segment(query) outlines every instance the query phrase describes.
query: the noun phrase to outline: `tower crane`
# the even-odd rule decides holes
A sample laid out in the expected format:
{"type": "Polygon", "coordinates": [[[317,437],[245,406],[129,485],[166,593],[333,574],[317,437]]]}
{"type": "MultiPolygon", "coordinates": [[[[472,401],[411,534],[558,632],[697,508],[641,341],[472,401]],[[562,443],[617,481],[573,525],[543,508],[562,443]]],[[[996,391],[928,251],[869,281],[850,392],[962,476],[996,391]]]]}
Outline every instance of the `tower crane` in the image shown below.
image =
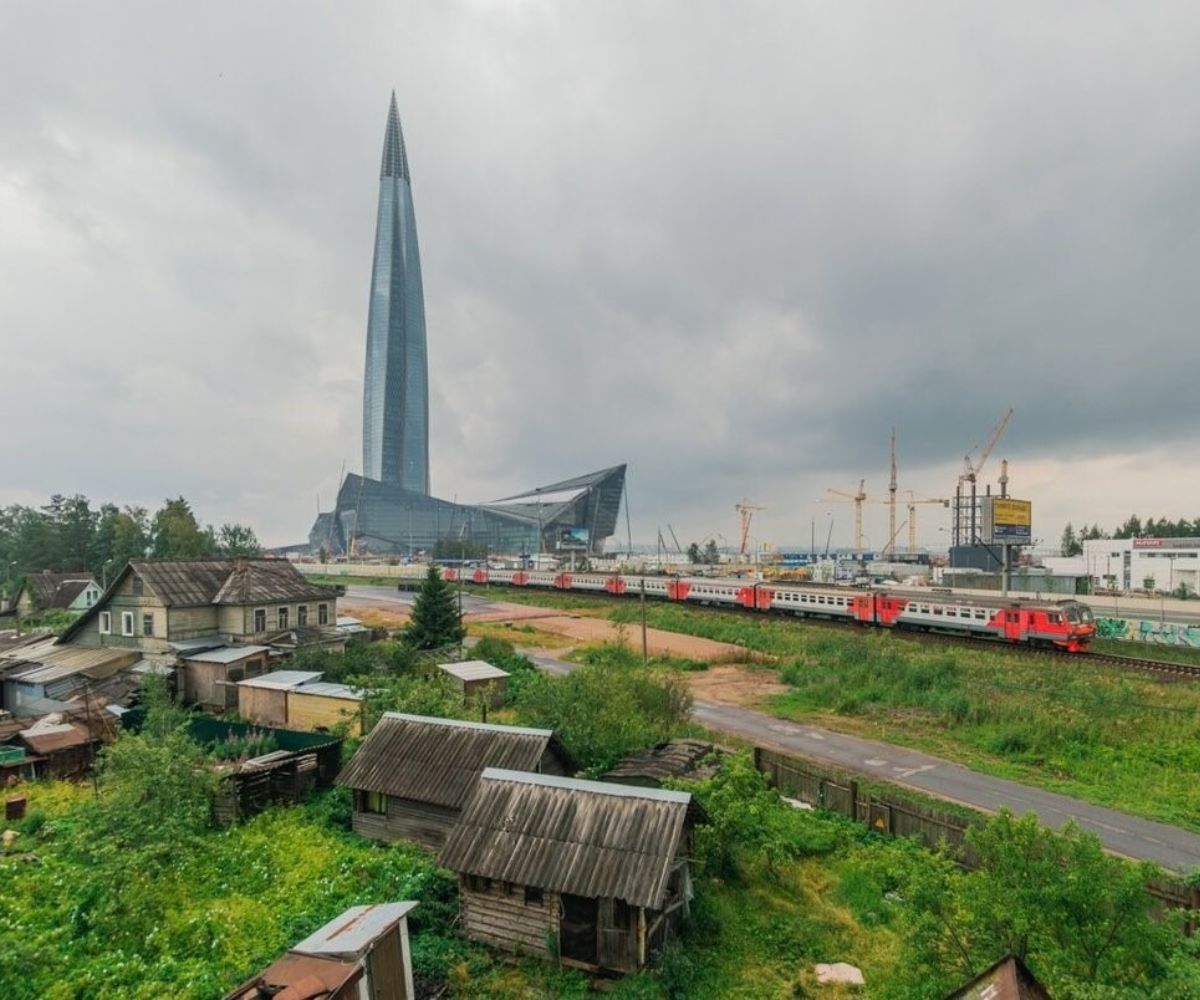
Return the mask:
{"type": "Polygon", "coordinates": [[[998,421],[985,445],[979,451],[979,458],[973,462],[970,455],[979,448],[978,444],[964,456],[964,468],[959,477],[955,500],[955,512],[953,537],[956,545],[964,544],[963,508],[964,504],[964,484],[969,485],[969,535],[965,539],[965,544],[973,544],[977,537],[977,518],[978,514],[977,485],[978,478],[992,451],[1003,434],[1014,411],[1011,405],[998,421]]]}
{"type": "Polygon", "coordinates": [[[854,552],[856,560],[861,560],[863,550],[862,507],[863,503],[888,503],[888,500],[869,498],[865,492],[865,480],[860,480],[858,491],[854,494],[830,488],[826,490],[832,497],[819,498],[817,502],[828,502],[832,503],[847,502],[854,502],[854,552]]]}
{"type": "Polygon", "coordinates": [[[735,509],[740,516],[740,540],[739,555],[746,556],[747,546],[751,521],[755,511],[765,510],[765,507],[752,504],[748,499],[744,498],[739,502],[735,504],[735,509]]]}
{"type": "Polygon", "coordinates": [[[908,546],[907,551],[910,556],[916,555],[917,541],[917,514],[916,507],[920,504],[939,504],[947,508],[951,505],[949,500],[944,498],[916,498],[912,490],[908,490],[907,508],[908,512],[908,546]]]}

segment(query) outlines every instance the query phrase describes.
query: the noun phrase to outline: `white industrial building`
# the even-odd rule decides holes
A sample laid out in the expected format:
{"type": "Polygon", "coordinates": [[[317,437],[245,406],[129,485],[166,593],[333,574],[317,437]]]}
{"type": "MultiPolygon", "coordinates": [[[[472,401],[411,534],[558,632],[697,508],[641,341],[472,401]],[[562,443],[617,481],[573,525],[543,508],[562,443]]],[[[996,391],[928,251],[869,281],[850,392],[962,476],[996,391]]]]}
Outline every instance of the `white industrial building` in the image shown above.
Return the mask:
{"type": "Polygon", "coordinates": [[[1173,592],[1184,586],[1193,594],[1200,593],[1200,538],[1134,538],[1130,539],[1095,539],[1085,541],[1083,555],[1075,558],[1092,581],[1093,588],[1126,591],[1152,591],[1173,592]]]}

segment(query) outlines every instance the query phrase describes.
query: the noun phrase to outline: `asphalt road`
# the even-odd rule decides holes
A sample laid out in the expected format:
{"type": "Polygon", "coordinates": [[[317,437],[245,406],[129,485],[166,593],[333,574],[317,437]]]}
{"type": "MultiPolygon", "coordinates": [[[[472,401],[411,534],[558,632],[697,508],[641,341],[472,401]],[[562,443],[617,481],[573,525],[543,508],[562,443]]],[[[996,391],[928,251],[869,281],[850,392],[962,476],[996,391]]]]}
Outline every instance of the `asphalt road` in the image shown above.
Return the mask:
{"type": "MultiPolygon", "coordinates": [[[[413,604],[416,594],[411,591],[399,591],[394,588],[375,586],[348,586],[344,600],[349,604],[359,603],[388,604],[408,608],[413,604]]],[[[464,592],[462,596],[462,605],[464,613],[477,613],[490,611],[495,607],[494,603],[464,592]]]]}
{"type": "MultiPolygon", "coordinates": [[[[724,732],[880,780],[916,789],[930,796],[991,812],[1007,807],[1019,816],[1034,811],[1044,825],[1056,830],[1072,818],[1082,828],[1096,834],[1107,850],[1133,859],[1154,861],[1167,869],[1185,872],[1200,868],[1200,835],[1058,794],[980,773],[922,752],[782,720],[746,708],[697,700],[692,713],[695,721],[715,731],[724,732]]],[[[540,668],[556,674],[567,674],[576,666],[535,651],[522,650],[540,668]]]]}

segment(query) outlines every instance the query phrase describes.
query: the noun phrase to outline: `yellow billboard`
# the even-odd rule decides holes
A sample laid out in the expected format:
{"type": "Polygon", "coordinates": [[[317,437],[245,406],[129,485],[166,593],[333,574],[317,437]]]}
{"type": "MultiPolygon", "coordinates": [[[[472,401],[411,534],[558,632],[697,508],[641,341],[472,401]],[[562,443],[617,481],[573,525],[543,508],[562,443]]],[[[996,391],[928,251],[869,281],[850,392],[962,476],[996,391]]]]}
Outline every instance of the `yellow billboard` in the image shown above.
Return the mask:
{"type": "Polygon", "coordinates": [[[1031,528],[1031,501],[1017,500],[1007,498],[992,498],[993,523],[995,526],[1018,527],[1031,528]]]}

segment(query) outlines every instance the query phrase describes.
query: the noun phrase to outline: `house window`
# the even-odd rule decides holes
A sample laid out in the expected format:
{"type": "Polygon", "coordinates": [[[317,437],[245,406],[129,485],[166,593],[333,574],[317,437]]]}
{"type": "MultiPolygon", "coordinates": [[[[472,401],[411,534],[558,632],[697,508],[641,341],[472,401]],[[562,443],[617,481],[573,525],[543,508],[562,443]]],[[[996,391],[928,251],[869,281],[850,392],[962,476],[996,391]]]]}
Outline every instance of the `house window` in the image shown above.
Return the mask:
{"type": "Polygon", "coordinates": [[[111,612],[104,611],[99,613],[99,633],[103,635],[111,634],[111,612]]]}
{"type": "Polygon", "coordinates": [[[363,791],[361,794],[361,810],[366,813],[381,815],[387,815],[387,802],[385,793],[370,791],[363,791]]]}
{"type": "Polygon", "coordinates": [[[277,610],[277,627],[282,630],[288,628],[289,616],[289,609],[286,607],[279,607],[277,610]]]}
{"type": "Polygon", "coordinates": [[[254,612],[254,633],[266,632],[266,609],[256,609],[254,612]]]}
{"type": "Polygon", "coordinates": [[[308,605],[300,605],[297,609],[297,627],[305,627],[308,623],[308,605]]]}
{"type": "Polygon", "coordinates": [[[122,635],[129,637],[134,635],[134,612],[121,612],[122,635]]]}
{"type": "Polygon", "coordinates": [[[526,886],[524,890],[524,905],[531,906],[542,907],[544,898],[542,888],[530,886],[526,886]]]}
{"type": "Polygon", "coordinates": [[[477,875],[467,874],[465,878],[468,890],[479,893],[489,893],[491,890],[491,880],[477,875]]]}
{"type": "Polygon", "coordinates": [[[143,596],[144,592],[144,583],[142,579],[139,575],[135,574],[131,580],[131,592],[133,596],[143,596]]]}
{"type": "Polygon", "coordinates": [[[154,619],[153,614],[143,614],[142,619],[142,632],[143,636],[153,636],[154,632],[154,619]]]}
{"type": "Polygon", "coordinates": [[[323,626],[328,625],[329,621],[328,604],[318,604],[318,624],[323,626]]]}

